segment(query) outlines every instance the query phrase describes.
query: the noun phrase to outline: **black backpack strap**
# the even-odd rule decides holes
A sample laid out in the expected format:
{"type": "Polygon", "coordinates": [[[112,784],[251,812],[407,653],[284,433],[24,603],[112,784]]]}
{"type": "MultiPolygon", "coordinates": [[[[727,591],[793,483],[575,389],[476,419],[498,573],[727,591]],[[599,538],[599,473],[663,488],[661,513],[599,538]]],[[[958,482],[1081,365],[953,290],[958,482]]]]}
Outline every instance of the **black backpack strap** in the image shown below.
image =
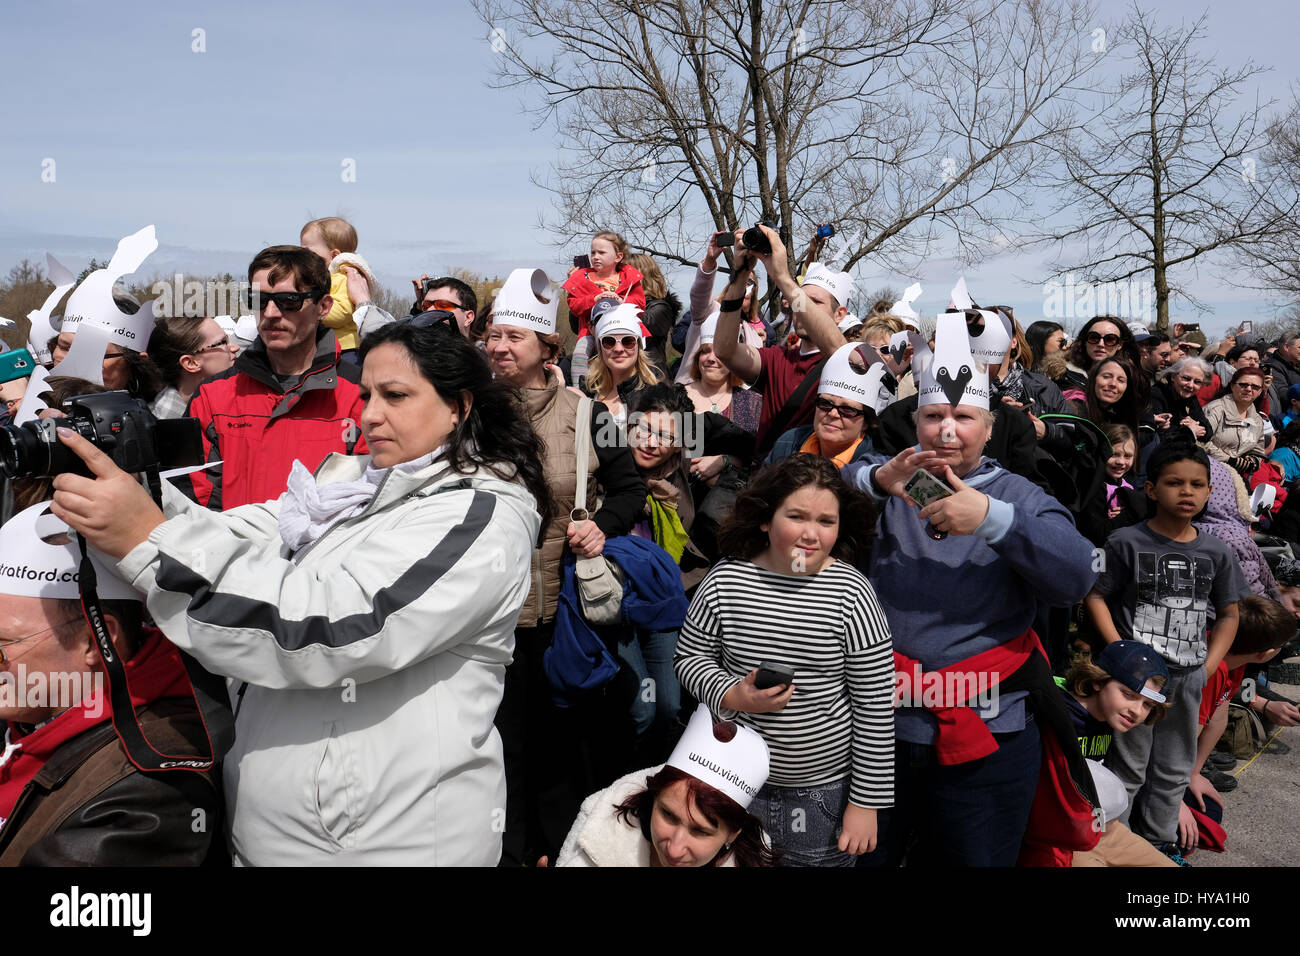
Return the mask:
{"type": "Polygon", "coordinates": [[[801,407],[809,392],[820,379],[822,370],[829,356],[818,361],[808,372],[770,423],[762,441],[756,445],[751,465],[751,470],[756,470],[761,467],[763,462],[778,438],[785,432],[789,423],[795,416],[801,407]]]}

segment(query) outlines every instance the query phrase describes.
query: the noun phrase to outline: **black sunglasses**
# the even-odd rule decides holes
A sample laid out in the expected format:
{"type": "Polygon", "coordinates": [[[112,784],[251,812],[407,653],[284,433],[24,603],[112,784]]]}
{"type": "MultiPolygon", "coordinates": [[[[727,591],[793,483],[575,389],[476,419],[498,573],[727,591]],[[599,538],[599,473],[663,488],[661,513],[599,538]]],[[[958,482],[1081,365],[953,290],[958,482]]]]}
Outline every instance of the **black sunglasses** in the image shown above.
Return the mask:
{"type": "Polygon", "coordinates": [[[254,313],[265,311],[267,304],[273,302],[282,314],[289,314],[299,312],[307,300],[319,298],[325,294],[325,290],[313,290],[305,292],[266,292],[254,288],[245,291],[243,298],[243,304],[249,311],[254,313]]]}
{"type": "Polygon", "coordinates": [[[826,414],[836,411],[842,420],[853,421],[863,417],[865,409],[855,409],[848,406],[838,404],[827,399],[819,398],[814,402],[815,408],[826,414]]]}
{"type": "Polygon", "coordinates": [[[1112,347],[1121,343],[1121,335],[1110,333],[1103,335],[1094,331],[1090,331],[1086,337],[1086,343],[1091,344],[1103,343],[1108,347],[1112,347]]]}

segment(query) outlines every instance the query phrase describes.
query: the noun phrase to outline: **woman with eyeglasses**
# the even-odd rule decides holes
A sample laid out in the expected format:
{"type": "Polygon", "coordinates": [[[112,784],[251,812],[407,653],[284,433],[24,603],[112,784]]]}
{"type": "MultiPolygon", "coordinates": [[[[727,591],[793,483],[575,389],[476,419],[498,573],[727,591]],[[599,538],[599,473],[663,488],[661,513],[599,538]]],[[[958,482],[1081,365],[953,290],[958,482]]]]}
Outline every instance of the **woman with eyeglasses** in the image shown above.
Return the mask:
{"type": "Polygon", "coordinates": [[[1244,366],[1237,369],[1230,382],[1228,394],[1207,404],[1204,413],[1212,432],[1205,448],[1213,457],[1230,465],[1245,477],[1253,473],[1273,449],[1275,442],[1272,426],[1257,408],[1265,386],[1263,373],[1258,367],[1244,366]]]}
{"type": "Polygon", "coordinates": [[[788,430],[778,438],[766,460],[769,465],[801,452],[820,455],[840,467],[874,454],[873,442],[866,434],[866,426],[875,416],[860,399],[864,397],[864,390],[856,381],[844,382],[845,376],[836,372],[843,370],[845,363],[835,361],[841,352],[850,354],[857,349],[857,342],[844,346],[824,365],[816,400],[813,424],[788,430]]]}
{"type": "Polygon", "coordinates": [[[1121,319],[1113,316],[1096,316],[1087,322],[1067,352],[1067,370],[1056,379],[1056,383],[1067,400],[1087,402],[1087,374],[1097,362],[1122,352],[1134,368],[1140,368],[1140,358],[1132,333],[1121,319]]]}
{"type": "Polygon", "coordinates": [[[223,763],[234,861],[247,865],[496,865],[501,852],[500,809],[507,805],[502,743],[493,725],[515,643],[516,618],[529,591],[532,547],[552,513],[552,500],[540,462],[544,450],[507,384],[494,381],[477,351],[446,323],[423,326],[402,320],[364,338],[360,424],[371,452],[368,456],[329,455],[313,475],[297,462],[279,499],[216,513],[195,505],[164,481],[163,511],[135,479],[71,430],[59,435],[97,477],[56,476],[53,510],[107,556],[140,592],[163,633],[213,672],[231,679],[237,706],[235,744],[223,763]]]}
{"type": "Polygon", "coordinates": [[[162,375],[165,384],[150,407],[157,418],[169,419],[183,417],[189,402],[203,380],[226,370],[234,363],[238,348],[213,318],[168,317],[158,320],[148,342],[148,352],[162,375]]]}
{"type": "Polygon", "coordinates": [[[663,379],[642,347],[645,331],[639,318],[639,308],[629,303],[625,303],[602,315],[595,327],[597,350],[590,360],[589,371],[581,383],[582,388],[597,401],[604,405],[620,427],[626,425],[629,407],[638,392],[648,386],[660,383],[663,379]]]}
{"type": "Polygon", "coordinates": [[[1213,431],[1204,413],[1197,394],[1213,373],[1212,367],[1200,358],[1186,357],[1157,374],[1156,384],[1152,391],[1148,407],[1149,415],[1160,431],[1165,432],[1179,425],[1188,427],[1198,441],[1206,441],[1213,431]]]}

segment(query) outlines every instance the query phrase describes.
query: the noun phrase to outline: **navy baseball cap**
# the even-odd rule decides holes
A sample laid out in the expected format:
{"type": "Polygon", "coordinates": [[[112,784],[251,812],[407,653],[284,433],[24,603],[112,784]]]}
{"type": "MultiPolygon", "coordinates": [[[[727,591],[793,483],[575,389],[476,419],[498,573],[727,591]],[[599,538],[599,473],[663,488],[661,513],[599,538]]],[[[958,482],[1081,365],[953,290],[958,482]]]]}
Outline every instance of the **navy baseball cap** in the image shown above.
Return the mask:
{"type": "Polygon", "coordinates": [[[1170,676],[1167,665],[1163,658],[1151,648],[1136,641],[1121,640],[1106,645],[1095,662],[1097,666],[1131,690],[1159,703],[1166,703],[1165,696],[1146,687],[1147,682],[1153,677],[1160,676],[1167,682],[1170,676]]]}
{"type": "Polygon", "coordinates": [[[1300,385],[1293,385],[1288,388],[1287,396],[1288,400],[1300,400],[1300,385]]]}

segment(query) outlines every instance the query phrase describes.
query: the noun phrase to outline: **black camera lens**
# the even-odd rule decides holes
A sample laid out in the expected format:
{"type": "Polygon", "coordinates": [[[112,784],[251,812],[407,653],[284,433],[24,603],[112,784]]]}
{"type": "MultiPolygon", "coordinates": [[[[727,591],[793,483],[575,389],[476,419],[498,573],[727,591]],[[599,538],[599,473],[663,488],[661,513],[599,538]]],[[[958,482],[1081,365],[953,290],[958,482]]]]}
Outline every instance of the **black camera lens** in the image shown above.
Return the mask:
{"type": "Polygon", "coordinates": [[[747,229],[742,238],[743,245],[747,248],[763,255],[771,254],[772,249],[768,239],[758,227],[763,226],[776,231],[775,223],[763,219],[758,224],[747,229]]]}
{"type": "Polygon", "coordinates": [[[0,429],[0,468],[9,480],[47,475],[59,473],[53,466],[56,454],[64,448],[57,440],[53,420],[47,419],[18,426],[6,426],[0,429]]]}

